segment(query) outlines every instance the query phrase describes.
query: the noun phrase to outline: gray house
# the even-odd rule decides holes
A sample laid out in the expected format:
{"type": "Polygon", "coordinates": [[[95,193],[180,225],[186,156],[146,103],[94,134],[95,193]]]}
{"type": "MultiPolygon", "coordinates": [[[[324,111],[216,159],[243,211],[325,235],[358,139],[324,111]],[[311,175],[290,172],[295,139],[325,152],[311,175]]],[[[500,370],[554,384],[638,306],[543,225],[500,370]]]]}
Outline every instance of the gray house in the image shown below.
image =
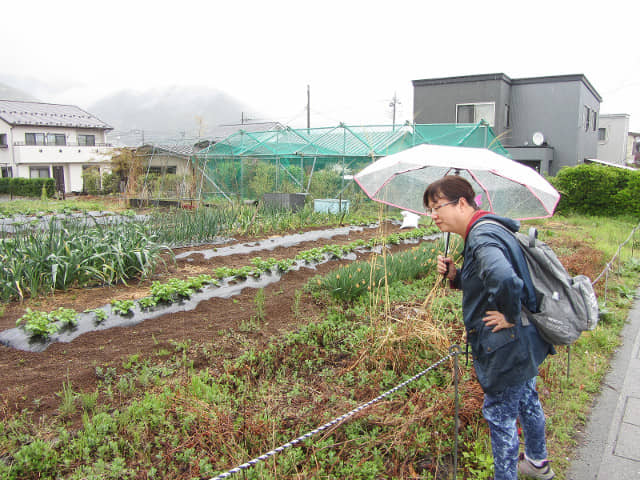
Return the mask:
{"type": "Polygon", "coordinates": [[[602,98],[583,74],[513,79],[502,73],[493,74],[414,80],[414,122],[419,123],[476,123],[483,119],[488,122],[514,160],[530,165],[543,174],[554,175],[564,166],[572,166],[583,163],[585,159],[597,158],[598,138],[598,117],[602,98]]]}

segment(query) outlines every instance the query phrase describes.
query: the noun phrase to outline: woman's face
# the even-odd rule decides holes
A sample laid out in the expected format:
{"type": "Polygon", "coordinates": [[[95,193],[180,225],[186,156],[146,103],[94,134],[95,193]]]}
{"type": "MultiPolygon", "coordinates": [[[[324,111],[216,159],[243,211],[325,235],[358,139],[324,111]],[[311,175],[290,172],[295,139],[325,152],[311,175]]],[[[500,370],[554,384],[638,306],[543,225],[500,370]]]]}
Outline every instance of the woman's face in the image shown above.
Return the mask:
{"type": "Polygon", "coordinates": [[[427,211],[439,229],[444,232],[450,232],[455,231],[454,228],[457,218],[456,212],[457,212],[456,206],[458,205],[459,199],[452,200],[442,197],[434,201],[430,200],[427,211]]]}

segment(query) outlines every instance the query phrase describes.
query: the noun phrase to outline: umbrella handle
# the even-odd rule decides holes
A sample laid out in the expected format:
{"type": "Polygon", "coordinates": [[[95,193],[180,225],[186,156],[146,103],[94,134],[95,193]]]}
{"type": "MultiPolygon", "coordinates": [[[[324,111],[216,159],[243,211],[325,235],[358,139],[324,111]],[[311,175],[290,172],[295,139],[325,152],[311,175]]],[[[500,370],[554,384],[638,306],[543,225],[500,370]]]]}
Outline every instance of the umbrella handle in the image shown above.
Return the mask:
{"type": "MultiPolygon", "coordinates": [[[[450,232],[446,232],[445,237],[445,245],[444,258],[446,258],[448,254],[449,248],[450,236],[450,232]]],[[[446,268],[443,277],[447,277],[447,276],[449,272],[450,264],[446,262],[446,268]]]]}

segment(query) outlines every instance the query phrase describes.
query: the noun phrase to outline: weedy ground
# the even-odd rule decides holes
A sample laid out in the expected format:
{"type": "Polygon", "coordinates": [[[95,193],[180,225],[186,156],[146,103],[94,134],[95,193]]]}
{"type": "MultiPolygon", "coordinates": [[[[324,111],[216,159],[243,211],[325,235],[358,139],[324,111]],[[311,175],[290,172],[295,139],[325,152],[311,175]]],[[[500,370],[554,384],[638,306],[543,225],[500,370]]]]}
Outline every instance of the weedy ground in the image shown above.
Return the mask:
{"type": "MultiPolygon", "coordinates": [[[[430,260],[441,251],[441,244],[402,247],[382,255],[362,257],[362,264],[340,261],[285,275],[280,282],[263,290],[245,292],[236,298],[207,302],[191,313],[173,314],[116,332],[107,330],[66,345],[54,345],[40,355],[3,351],[4,375],[20,376],[22,371],[47,361],[62,373],[56,380],[55,398],[16,385],[3,393],[0,432],[0,471],[2,478],[209,478],[295,438],[379,395],[446,356],[452,344],[464,345],[459,292],[450,292],[434,274],[430,260]],[[357,276],[358,292],[344,279],[357,276]]],[[[451,479],[454,443],[453,428],[455,406],[452,358],[396,393],[344,421],[242,473],[242,478],[411,478],[451,479]]],[[[585,333],[571,349],[571,372],[567,378],[567,356],[564,348],[542,365],[539,389],[548,419],[549,450],[561,480],[568,465],[577,431],[587,418],[632,301],[640,270],[630,242],[611,266],[611,275],[595,284],[601,300],[607,299],[598,329],[585,333]]],[[[604,219],[564,219],[536,223],[543,239],[552,245],[571,272],[597,277],[634,226],[632,221],[604,219]]],[[[492,467],[487,428],[481,417],[482,393],[465,358],[460,356],[460,430],[457,478],[490,479],[492,467]]],[[[42,378],[43,386],[54,379],[42,378]]]]}

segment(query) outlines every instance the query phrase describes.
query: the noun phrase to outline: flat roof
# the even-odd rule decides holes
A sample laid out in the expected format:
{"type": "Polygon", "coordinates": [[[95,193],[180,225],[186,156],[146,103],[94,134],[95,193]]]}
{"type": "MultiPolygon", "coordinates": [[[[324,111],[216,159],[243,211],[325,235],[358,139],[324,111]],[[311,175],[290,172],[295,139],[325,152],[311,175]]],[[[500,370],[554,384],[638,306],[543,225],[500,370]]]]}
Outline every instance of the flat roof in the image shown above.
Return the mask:
{"type": "Polygon", "coordinates": [[[503,73],[494,73],[492,74],[485,74],[471,75],[447,77],[413,80],[412,82],[414,86],[430,85],[437,85],[453,83],[465,83],[483,81],[491,81],[502,80],[510,84],[511,79],[503,73]]]}
{"type": "Polygon", "coordinates": [[[599,102],[602,102],[602,98],[589,81],[584,74],[575,74],[535,77],[531,77],[512,79],[503,73],[493,73],[491,74],[483,74],[424,79],[412,80],[413,86],[443,85],[447,84],[464,83],[484,81],[503,81],[506,83],[514,85],[522,84],[551,83],[568,82],[575,81],[582,82],[593,95],[597,98],[599,102]]]}

